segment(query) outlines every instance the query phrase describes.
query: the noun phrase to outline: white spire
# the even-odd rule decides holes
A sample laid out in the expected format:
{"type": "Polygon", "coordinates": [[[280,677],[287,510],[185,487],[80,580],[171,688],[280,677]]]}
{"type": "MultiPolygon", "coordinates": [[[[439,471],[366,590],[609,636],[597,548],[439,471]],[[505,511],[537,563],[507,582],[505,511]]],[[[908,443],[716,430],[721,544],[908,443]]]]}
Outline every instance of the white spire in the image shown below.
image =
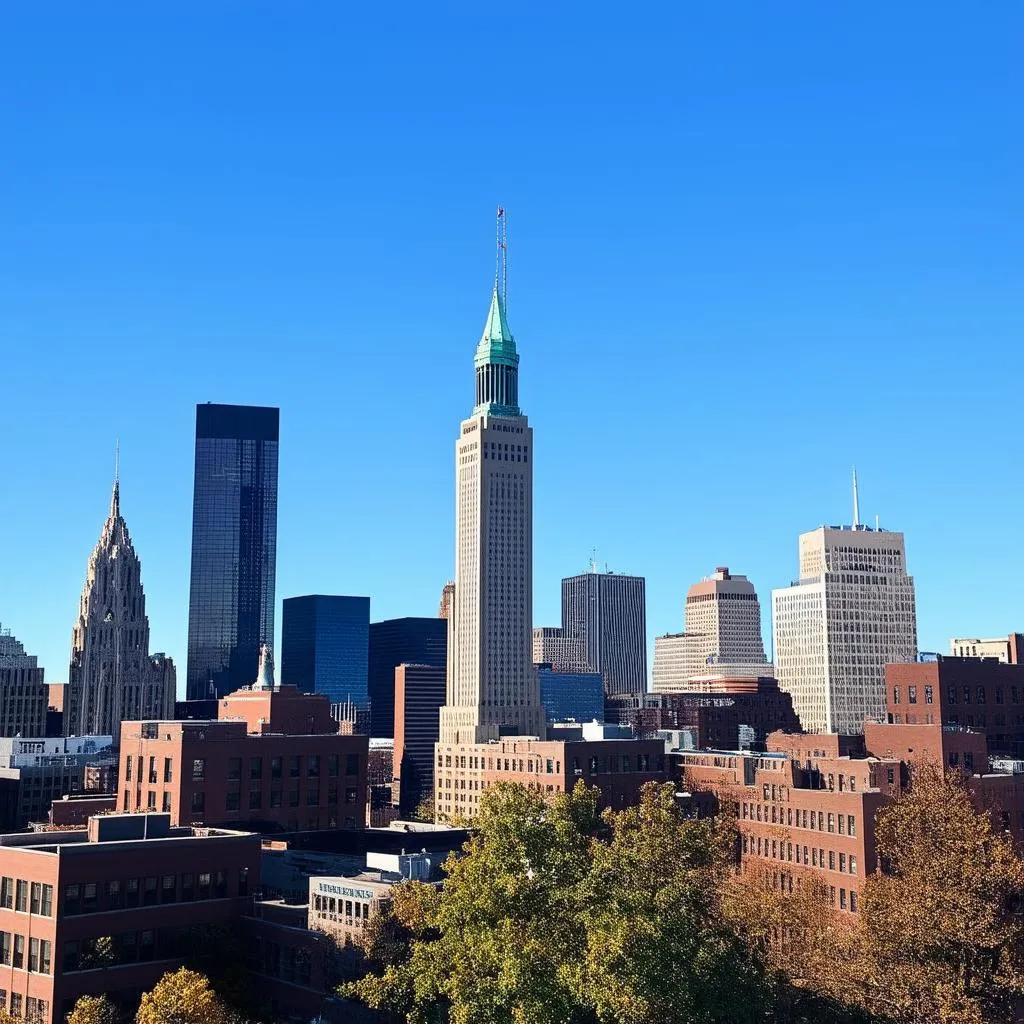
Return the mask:
{"type": "Polygon", "coordinates": [[[264,691],[275,689],[273,655],[271,647],[264,643],[260,647],[258,676],[256,681],[251,689],[264,691]]]}

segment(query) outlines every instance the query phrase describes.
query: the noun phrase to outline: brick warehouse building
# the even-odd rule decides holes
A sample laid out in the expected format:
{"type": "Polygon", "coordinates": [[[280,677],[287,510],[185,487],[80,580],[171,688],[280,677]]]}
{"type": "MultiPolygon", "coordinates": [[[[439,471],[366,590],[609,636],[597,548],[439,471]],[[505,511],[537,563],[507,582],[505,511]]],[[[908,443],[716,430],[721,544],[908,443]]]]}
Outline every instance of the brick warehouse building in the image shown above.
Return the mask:
{"type": "Polygon", "coordinates": [[[0,1005],[12,1015],[45,1024],[63,1021],[81,994],[107,994],[127,1011],[133,1009],[141,993],[182,962],[192,929],[238,921],[259,878],[260,837],[228,830],[173,828],[166,813],[93,817],[85,829],[50,833],[0,836],[0,1005]]]}
{"type": "Polygon", "coordinates": [[[898,760],[823,756],[802,765],[787,751],[772,751],[765,753],[717,751],[678,751],[684,786],[691,792],[698,811],[711,814],[721,806],[731,806],[736,815],[739,837],[739,855],[741,871],[768,871],[774,885],[790,892],[797,877],[813,875],[828,887],[837,910],[857,913],[863,879],[875,869],[874,815],[901,789],[904,765],[898,760]]]}
{"type": "Polygon", "coordinates": [[[326,696],[303,694],[294,687],[284,686],[274,689],[254,688],[233,693],[219,700],[217,721],[126,722],[122,724],[117,811],[163,811],[169,813],[173,824],[214,824],[272,831],[363,827],[366,819],[368,736],[339,733],[326,696]]]}
{"type": "Polygon", "coordinates": [[[940,656],[936,662],[887,665],[886,673],[887,722],[893,724],[939,724],[970,729],[984,735],[989,755],[1024,759],[1024,665],[1002,663],[994,658],[961,658],[940,656]]]}

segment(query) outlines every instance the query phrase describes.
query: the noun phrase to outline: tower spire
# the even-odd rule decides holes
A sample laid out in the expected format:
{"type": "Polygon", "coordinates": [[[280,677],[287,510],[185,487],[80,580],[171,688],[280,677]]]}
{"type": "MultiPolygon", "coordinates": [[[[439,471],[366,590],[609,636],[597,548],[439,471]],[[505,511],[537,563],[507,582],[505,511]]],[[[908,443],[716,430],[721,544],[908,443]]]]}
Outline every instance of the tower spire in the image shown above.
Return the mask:
{"type": "Polygon", "coordinates": [[[496,255],[494,289],[499,293],[503,306],[507,307],[507,226],[505,208],[498,205],[496,216],[496,255]]]}
{"type": "Polygon", "coordinates": [[[852,477],[853,493],[853,529],[856,530],[860,528],[859,517],[859,508],[858,485],[856,468],[854,464],[852,477]]]}
{"type": "Polygon", "coordinates": [[[111,503],[111,517],[116,518],[120,515],[119,506],[119,438],[115,442],[115,468],[114,479],[111,503]]]}

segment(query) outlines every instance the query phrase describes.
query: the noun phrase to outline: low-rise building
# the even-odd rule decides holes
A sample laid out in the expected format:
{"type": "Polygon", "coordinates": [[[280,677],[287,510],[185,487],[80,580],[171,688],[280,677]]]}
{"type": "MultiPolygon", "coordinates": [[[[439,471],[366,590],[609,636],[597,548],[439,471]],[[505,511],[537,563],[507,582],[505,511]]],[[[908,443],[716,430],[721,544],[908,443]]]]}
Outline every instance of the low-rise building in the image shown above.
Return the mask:
{"type": "Polygon", "coordinates": [[[1014,633],[1002,638],[951,638],[950,643],[950,655],[958,657],[983,658],[993,657],[1002,663],[1015,664],[1024,663],[1024,634],[1014,633]]]}
{"type": "Polygon", "coordinates": [[[274,687],[266,652],[258,683],[219,699],[217,721],[123,722],[121,734],[118,806],[119,811],[159,810],[169,813],[173,824],[209,824],[243,826],[259,831],[348,828],[362,828],[366,819],[368,736],[339,733],[326,695],[300,693],[294,686],[274,687]]]}
{"type": "Polygon", "coordinates": [[[185,959],[191,929],[222,925],[239,919],[259,878],[259,837],[229,830],[173,828],[166,813],[92,817],[85,829],[0,836],[0,1005],[13,1016],[44,1024],[61,1023],[81,995],[107,995],[126,1012],[134,1011],[140,995],[185,959]]]}

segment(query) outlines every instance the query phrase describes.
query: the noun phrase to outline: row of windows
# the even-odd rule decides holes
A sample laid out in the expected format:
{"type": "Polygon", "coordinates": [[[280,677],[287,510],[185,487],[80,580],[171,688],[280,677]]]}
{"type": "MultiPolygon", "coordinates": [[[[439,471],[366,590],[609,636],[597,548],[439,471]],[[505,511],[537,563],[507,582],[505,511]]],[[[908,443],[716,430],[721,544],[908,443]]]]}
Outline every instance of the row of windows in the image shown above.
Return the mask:
{"type": "Polygon", "coordinates": [[[63,949],[62,972],[66,973],[181,957],[189,952],[191,945],[189,929],[169,927],[127,932],[104,937],[65,941],[63,949]]]}
{"type": "MultiPolygon", "coordinates": [[[[191,809],[194,814],[206,814],[206,793],[202,790],[194,790],[191,795],[191,809]]],[[[224,810],[237,811],[243,807],[240,789],[233,789],[226,792],[224,810]]],[[[263,793],[261,789],[249,789],[246,802],[249,810],[260,810],[263,806],[263,793]]],[[[330,780],[327,789],[327,806],[336,806],[339,802],[339,792],[337,780],[330,780]]],[[[316,784],[306,788],[306,806],[317,807],[320,802],[320,790],[316,784]]],[[[271,809],[284,807],[284,797],[281,788],[270,790],[268,805],[271,809]]],[[[346,787],[343,801],[347,804],[355,804],[358,800],[358,788],[346,787]]],[[[287,807],[300,807],[300,789],[294,788],[289,791],[287,807]]],[[[146,795],[147,810],[155,810],[157,805],[157,791],[148,791],[146,795]]],[[[162,794],[162,811],[171,812],[172,796],[168,790],[162,794]]],[[[130,790],[124,790],[124,808],[130,808],[132,795],[130,790]]],[[[141,810],[141,792],[135,792],[135,810],[141,810]]]]}
{"type": "Polygon", "coordinates": [[[48,917],[52,916],[53,898],[53,885],[35,882],[4,876],[0,880],[0,909],[13,909],[19,912],[28,912],[48,917]]]}
{"type": "MultiPolygon", "coordinates": [[[[437,767],[541,774],[561,774],[561,762],[557,759],[525,758],[500,758],[459,755],[451,756],[438,754],[437,767]]],[[[588,758],[587,770],[588,774],[643,772],[651,771],[651,759],[649,754],[637,754],[634,767],[631,755],[613,756],[593,756],[588,758]]],[[[583,770],[580,757],[573,757],[572,770],[575,775],[583,775],[583,770]]],[[[656,771],[664,771],[664,758],[659,756],[656,760],[656,771]]]]}
{"type": "MultiPolygon", "coordinates": [[[[125,880],[110,880],[104,883],[102,891],[99,883],[73,883],[65,886],[63,896],[63,914],[67,916],[151,905],[225,898],[229,896],[226,869],[202,872],[185,872],[180,875],[170,874],[129,878],[125,880]]],[[[237,896],[246,896],[248,892],[248,867],[241,867],[238,873],[237,896]]]]}
{"type": "MultiPolygon", "coordinates": [[[[809,847],[777,840],[772,840],[744,833],[742,839],[742,853],[801,864],[826,870],[826,850],[822,848],[809,847]]],[[[857,875],[857,857],[829,849],[827,853],[827,869],[857,875]]]]}
{"type": "MultiPolygon", "coordinates": [[[[139,783],[143,782],[143,756],[135,758],[129,755],[125,761],[125,781],[133,781],[133,760],[137,763],[136,778],[139,783]]],[[[312,753],[305,758],[305,773],[307,777],[319,777],[321,769],[321,756],[312,753]]],[[[252,779],[262,779],[264,770],[264,757],[250,757],[248,761],[248,776],[252,779]]],[[[284,756],[275,756],[268,759],[271,779],[284,778],[284,756]]],[[[192,761],[192,781],[202,781],[206,779],[207,763],[205,758],[197,758],[192,761]]],[[[287,758],[289,778],[299,778],[302,773],[303,759],[301,755],[292,755],[287,758]]],[[[227,779],[232,780],[241,780],[243,758],[228,758],[227,779]]],[[[359,775],[359,756],[353,753],[346,755],[345,772],[347,776],[359,775]]],[[[340,755],[332,754],[327,756],[327,773],[329,777],[337,777],[340,773],[340,755]]],[[[157,758],[151,755],[148,760],[148,780],[152,785],[158,782],[157,758]]],[[[163,757],[163,782],[168,783],[173,780],[173,758],[163,757]]]]}
{"type": "Polygon", "coordinates": [[[785,817],[781,809],[773,804],[769,806],[758,803],[748,803],[743,801],[740,810],[741,819],[790,826],[843,835],[856,836],[856,816],[838,813],[788,808],[785,817]]]}
{"type": "MultiPolygon", "coordinates": [[[[976,698],[975,703],[985,705],[987,697],[987,687],[978,685],[975,690],[976,698]]],[[[1010,703],[1015,704],[1021,703],[1021,688],[1017,686],[1010,686],[1010,703]]],[[[994,688],[994,703],[1001,705],[1005,703],[1004,687],[999,686],[994,688]]],[[[947,689],[947,704],[957,704],[957,687],[951,684],[947,689]]],[[[971,688],[968,684],[962,687],[963,696],[962,703],[971,704],[971,688]]]]}
{"type": "Polygon", "coordinates": [[[27,969],[31,973],[51,974],[51,941],[33,937],[26,939],[25,935],[0,930],[0,964],[23,970],[27,969]]]}
{"type": "Polygon", "coordinates": [[[8,995],[6,989],[0,989],[0,1012],[8,1012],[12,1018],[23,1018],[29,1022],[42,1022],[47,1020],[49,1012],[49,1004],[47,1000],[34,997],[25,997],[20,993],[14,992],[10,993],[10,1003],[8,1008],[8,995]]]}
{"type": "Polygon", "coordinates": [[[314,896],[314,908],[316,913],[328,916],[329,920],[341,917],[352,919],[353,923],[366,921],[369,917],[370,907],[369,903],[342,899],[331,896],[323,896],[318,894],[314,896]]]}

